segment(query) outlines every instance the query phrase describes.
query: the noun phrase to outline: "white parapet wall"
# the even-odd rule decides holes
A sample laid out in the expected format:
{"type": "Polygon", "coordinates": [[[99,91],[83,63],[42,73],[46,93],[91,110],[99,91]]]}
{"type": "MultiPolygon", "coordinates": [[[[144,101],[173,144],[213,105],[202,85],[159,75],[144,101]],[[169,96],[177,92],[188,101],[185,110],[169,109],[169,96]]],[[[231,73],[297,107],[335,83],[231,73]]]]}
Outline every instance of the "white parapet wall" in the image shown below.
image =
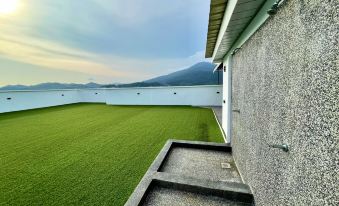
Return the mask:
{"type": "Polygon", "coordinates": [[[81,102],[77,90],[43,90],[39,91],[0,91],[0,113],[16,111],[31,109],[47,107],[60,105],[71,104],[81,102]]]}
{"type": "Polygon", "coordinates": [[[204,106],[221,106],[222,100],[222,86],[184,86],[180,87],[178,86],[176,87],[155,87],[133,88],[126,88],[112,89],[106,90],[106,103],[114,105],[181,105],[204,106]]]}
{"type": "Polygon", "coordinates": [[[80,102],[95,103],[106,103],[106,89],[81,89],[83,90],[78,90],[78,94],[79,96],[80,102]]]}
{"type": "Polygon", "coordinates": [[[20,91],[0,91],[0,113],[17,111],[47,107],[84,102],[85,103],[105,103],[111,105],[181,105],[204,106],[221,106],[222,102],[222,86],[216,85],[217,86],[187,86],[165,87],[120,88],[108,89],[55,90],[20,91]]]}

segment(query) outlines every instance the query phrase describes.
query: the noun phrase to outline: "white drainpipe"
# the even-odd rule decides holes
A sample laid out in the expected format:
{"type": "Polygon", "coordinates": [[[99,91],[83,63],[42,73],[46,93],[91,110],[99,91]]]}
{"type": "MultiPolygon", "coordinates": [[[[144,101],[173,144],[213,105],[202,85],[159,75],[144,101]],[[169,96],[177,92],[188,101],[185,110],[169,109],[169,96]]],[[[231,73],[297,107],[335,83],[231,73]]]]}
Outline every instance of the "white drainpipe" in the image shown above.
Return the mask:
{"type": "Polygon", "coordinates": [[[226,61],[227,61],[226,72],[227,84],[225,100],[226,102],[226,130],[227,142],[230,143],[231,143],[232,137],[232,63],[233,59],[232,55],[229,55],[226,61]]]}

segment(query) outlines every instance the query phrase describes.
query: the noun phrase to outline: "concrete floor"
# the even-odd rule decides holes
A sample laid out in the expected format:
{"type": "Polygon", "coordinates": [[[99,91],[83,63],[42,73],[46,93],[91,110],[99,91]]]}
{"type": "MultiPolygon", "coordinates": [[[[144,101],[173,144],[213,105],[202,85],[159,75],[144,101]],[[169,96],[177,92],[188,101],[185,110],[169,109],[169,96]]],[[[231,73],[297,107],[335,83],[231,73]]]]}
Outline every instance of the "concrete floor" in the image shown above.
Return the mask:
{"type": "Polygon", "coordinates": [[[216,181],[237,182],[242,183],[240,176],[235,166],[233,158],[231,154],[223,151],[218,151],[202,149],[192,148],[186,148],[178,147],[172,149],[169,155],[162,168],[161,167],[161,172],[164,172],[182,175],[185,176],[216,181]],[[227,163],[232,167],[228,168],[223,168],[221,163],[227,163]]]}

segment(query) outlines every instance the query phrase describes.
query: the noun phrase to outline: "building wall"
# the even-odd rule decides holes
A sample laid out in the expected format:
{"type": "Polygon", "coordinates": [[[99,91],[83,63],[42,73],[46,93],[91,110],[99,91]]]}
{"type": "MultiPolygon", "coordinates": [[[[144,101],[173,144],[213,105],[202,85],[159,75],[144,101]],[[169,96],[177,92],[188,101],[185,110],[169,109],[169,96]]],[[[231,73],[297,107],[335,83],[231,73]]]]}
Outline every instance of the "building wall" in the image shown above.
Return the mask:
{"type": "Polygon", "coordinates": [[[221,106],[222,100],[222,86],[192,86],[190,87],[170,87],[148,88],[129,88],[107,89],[96,89],[74,90],[56,90],[34,91],[0,91],[0,113],[16,111],[46,107],[83,102],[100,103],[104,103],[112,105],[182,105],[205,106],[221,106]]]}
{"type": "Polygon", "coordinates": [[[270,17],[262,27],[250,38],[234,56],[232,88],[232,108],[241,112],[233,112],[232,141],[233,153],[239,170],[245,182],[249,184],[254,194],[257,205],[339,205],[339,191],[338,187],[339,173],[339,134],[338,130],[339,118],[339,84],[338,53],[339,9],[338,1],[308,0],[286,1],[275,16],[270,17]],[[290,147],[290,151],[286,153],[282,150],[270,148],[269,144],[281,144],[286,142],[290,147]]]}

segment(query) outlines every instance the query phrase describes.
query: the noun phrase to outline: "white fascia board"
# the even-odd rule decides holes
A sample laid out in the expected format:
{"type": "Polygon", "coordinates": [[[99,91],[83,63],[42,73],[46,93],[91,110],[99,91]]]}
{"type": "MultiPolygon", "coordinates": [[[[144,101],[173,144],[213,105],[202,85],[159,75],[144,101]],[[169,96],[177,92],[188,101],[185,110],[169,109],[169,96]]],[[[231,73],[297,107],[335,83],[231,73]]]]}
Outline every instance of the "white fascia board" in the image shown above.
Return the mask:
{"type": "Polygon", "coordinates": [[[221,43],[221,42],[226,31],[229,23],[234,11],[236,5],[238,1],[239,0],[228,0],[226,8],[222,22],[218,35],[217,41],[215,46],[214,49],[212,59],[214,63],[215,56],[221,43]]]}

